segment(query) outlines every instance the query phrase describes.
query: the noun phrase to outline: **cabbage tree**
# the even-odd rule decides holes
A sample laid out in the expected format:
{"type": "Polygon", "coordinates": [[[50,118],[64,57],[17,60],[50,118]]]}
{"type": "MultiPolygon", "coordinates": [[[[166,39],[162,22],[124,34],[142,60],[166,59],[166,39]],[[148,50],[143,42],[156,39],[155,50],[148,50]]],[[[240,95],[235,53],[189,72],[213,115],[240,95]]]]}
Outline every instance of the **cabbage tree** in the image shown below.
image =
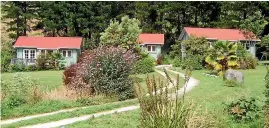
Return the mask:
{"type": "Polygon", "coordinates": [[[232,42],[222,41],[218,41],[214,43],[213,47],[209,49],[208,55],[206,56],[205,61],[209,66],[213,68],[213,70],[217,72],[217,76],[218,75],[222,76],[227,69],[231,68],[233,69],[238,67],[239,65],[237,61],[238,61],[238,58],[236,54],[237,50],[237,44],[232,42]]]}

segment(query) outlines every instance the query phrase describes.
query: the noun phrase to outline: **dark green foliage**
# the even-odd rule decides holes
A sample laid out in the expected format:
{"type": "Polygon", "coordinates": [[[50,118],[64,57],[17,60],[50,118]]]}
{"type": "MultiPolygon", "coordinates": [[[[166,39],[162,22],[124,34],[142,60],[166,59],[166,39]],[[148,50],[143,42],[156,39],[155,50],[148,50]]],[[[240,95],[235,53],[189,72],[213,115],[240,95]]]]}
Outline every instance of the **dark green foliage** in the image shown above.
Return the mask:
{"type": "MultiPolygon", "coordinates": [[[[180,2],[176,1],[168,2],[164,1],[160,2],[147,1],[139,2],[141,1],[134,2],[130,1],[118,2],[120,1],[109,2],[97,1],[93,2],[87,1],[67,1],[46,1],[30,2],[24,1],[21,2],[15,1],[10,2],[2,2],[3,19],[10,19],[18,22],[7,22],[8,27],[8,31],[16,32],[11,34],[12,38],[16,38],[18,35],[22,35],[26,36],[30,31],[39,29],[42,30],[45,36],[81,36],[86,40],[83,45],[83,48],[88,49],[92,49],[99,45],[100,39],[100,33],[106,29],[111,19],[119,19],[127,14],[131,18],[137,18],[141,23],[141,28],[144,33],[165,33],[165,44],[164,49],[169,50],[170,46],[173,45],[185,26],[202,27],[235,28],[239,28],[242,23],[248,26],[248,23],[253,23],[255,26],[261,18],[258,17],[251,22],[251,19],[256,16],[257,12],[261,12],[265,20],[269,16],[268,11],[268,2],[261,1],[249,2],[230,1],[224,2],[210,1],[198,1],[180,2]],[[33,25],[29,25],[31,21],[33,25]],[[37,23],[33,23],[34,20],[37,23]]],[[[245,27],[246,28],[254,28],[254,32],[257,28],[264,29],[259,27],[245,27]]]]}
{"type": "Polygon", "coordinates": [[[267,73],[265,77],[265,84],[266,82],[265,86],[266,88],[264,93],[265,95],[265,99],[266,97],[265,102],[265,127],[269,127],[269,70],[267,66],[267,73]]]}
{"type": "Polygon", "coordinates": [[[258,64],[258,59],[254,57],[253,56],[253,55],[248,52],[243,46],[243,45],[239,43],[237,49],[237,55],[239,59],[238,58],[239,68],[242,69],[255,69],[258,64]]]}
{"type": "Polygon", "coordinates": [[[227,109],[226,107],[227,112],[231,115],[232,119],[237,122],[242,121],[251,121],[255,120],[260,117],[260,114],[261,110],[259,106],[258,106],[255,98],[247,99],[243,97],[241,97],[241,98],[237,100],[227,104],[226,105],[227,109]]]}
{"type": "Polygon", "coordinates": [[[202,61],[200,57],[201,56],[192,55],[190,56],[189,56],[185,58],[184,57],[184,61],[183,59],[181,66],[183,70],[184,69],[188,66],[192,66],[190,67],[194,70],[200,70],[204,67],[202,65],[202,61]]]}
{"type": "Polygon", "coordinates": [[[15,51],[12,47],[12,42],[10,41],[5,41],[1,36],[1,72],[6,72],[8,71],[11,60],[14,56],[15,51]]]}
{"type": "Polygon", "coordinates": [[[181,42],[179,41],[177,41],[176,44],[172,45],[171,48],[172,46],[172,51],[170,53],[170,57],[173,59],[177,57],[177,58],[181,58],[182,57],[181,46],[181,42]]]}
{"type": "Polygon", "coordinates": [[[9,72],[20,72],[25,71],[26,65],[22,62],[17,62],[19,63],[11,64],[10,64],[8,68],[9,70],[9,72]]]}
{"type": "Polygon", "coordinates": [[[207,51],[209,47],[209,43],[208,42],[205,38],[201,38],[193,37],[191,36],[188,40],[184,40],[182,43],[182,45],[184,45],[186,57],[182,59],[182,69],[184,69],[189,65],[195,70],[199,70],[203,68],[203,62],[206,55],[207,51]]]}
{"type": "Polygon", "coordinates": [[[155,59],[152,57],[148,55],[147,57],[142,58],[134,64],[133,71],[132,69],[133,73],[138,74],[143,74],[147,73],[154,72],[155,59]]]}
{"type": "Polygon", "coordinates": [[[36,7],[35,2],[23,1],[9,1],[7,2],[2,2],[1,9],[3,13],[4,14],[2,18],[5,19],[10,19],[14,21],[15,22],[7,22],[5,23],[9,26],[7,30],[8,32],[11,31],[15,32],[15,34],[10,32],[9,37],[15,39],[19,36],[26,36],[27,34],[27,32],[31,31],[29,24],[30,21],[36,16],[34,12],[36,12],[36,7]]]}
{"type": "Polygon", "coordinates": [[[25,67],[25,71],[36,71],[37,69],[36,65],[29,65],[25,67]]]}
{"type": "Polygon", "coordinates": [[[169,55],[167,54],[161,54],[159,55],[158,56],[156,62],[157,65],[166,64],[171,64],[172,62],[170,61],[172,61],[169,55]]]}
{"type": "Polygon", "coordinates": [[[205,38],[200,38],[192,36],[187,40],[184,40],[182,43],[184,46],[186,53],[187,58],[189,55],[193,55],[200,56],[202,61],[205,58],[207,51],[209,47],[209,44],[207,39],[205,38]]]}
{"type": "Polygon", "coordinates": [[[172,64],[174,67],[180,67],[182,62],[181,63],[181,58],[177,57],[175,57],[172,64]]]}
{"type": "Polygon", "coordinates": [[[261,40],[261,46],[263,46],[268,47],[269,45],[269,34],[267,35],[265,35],[261,40]]]}

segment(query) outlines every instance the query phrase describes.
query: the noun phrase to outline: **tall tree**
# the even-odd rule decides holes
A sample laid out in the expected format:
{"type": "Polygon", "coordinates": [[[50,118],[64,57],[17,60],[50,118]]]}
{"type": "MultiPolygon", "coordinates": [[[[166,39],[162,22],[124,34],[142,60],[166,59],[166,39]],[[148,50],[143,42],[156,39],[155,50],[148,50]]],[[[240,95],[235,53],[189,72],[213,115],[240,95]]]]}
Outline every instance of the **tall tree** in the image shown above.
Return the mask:
{"type": "Polygon", "coordinates": [[[6,30],[9,31],[15,32],[15,34],[12,33],[8,36],[11,38],[16,38],[19,36],[26,36],[28,31],[29,33],[31,30],[31,26],[30,28],[31,21],[35,16],[36,15],[35,10],[35,2],[19,1],[10,1],[6,2],[2,2],[1,8],[4,15],[1,17],[5,20],[4,24],[5,23],[10,27],[6,30]]]}
{"type": "Polygon", "coordinates": [[[120,46],[127,49],[128,50],[134,50],[137,44],[138,39],[140,32],[141,34],[141,30],[139,27],[140,23],[137,19],[133,18],[131,19],[127,16],[122,17],[120,24],[118,21],[111,21],[111,22],[109,26],[105,31],[106,32],[101,33],[101,35],[100,39],[102,44],[105,45],[120,46]]]}

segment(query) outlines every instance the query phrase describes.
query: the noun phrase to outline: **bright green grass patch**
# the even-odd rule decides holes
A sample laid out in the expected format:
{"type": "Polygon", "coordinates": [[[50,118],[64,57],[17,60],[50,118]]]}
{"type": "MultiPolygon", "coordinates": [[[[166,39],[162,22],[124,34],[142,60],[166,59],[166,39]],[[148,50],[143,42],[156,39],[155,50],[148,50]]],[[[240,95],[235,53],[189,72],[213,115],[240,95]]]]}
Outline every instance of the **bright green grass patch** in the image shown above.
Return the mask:
{"type": "MultiPolygon", "coordinates": [[[[259,127],[262,123],[262,118],[253,122],[236,123],[231,120],[227,114],[223,110],[225,107],[223,103],[232,101],[241,97],[241,96],[245,96],[247,98],[254,97],[259,100],[258,105],[263,106],[264,97],[265,83],[264,78],[266,74],[266,66],[257,66],[256,69],[245,70],[241,70],[244,75],[244,83],[242,87],[230,87],[224,86],[224,82],[221,77],[211,77],[203,75],[206,70],[197,70],[192,72],[192,76],[200,81],[200,85],[199,85],[190,92],[186,94],[186,100],[194,102],[197,105],[202,105],[203,109],[208,111],[216,116],[216,120],[222,121],[226,127],[247,127],[252,126],[259,127]]],[[[178,71],[183,71],[181,70],[178,69],[178,71]]]]}
{"type": "Polygon", "coordinates": [[[127,106],[136,104],[139,102],[136,100],[127,100],[127,101],[111,103],[101,105],[89,106],[88,108],[76,110],[71,112],[66,112],[53,115],[49,116],[42,117],[29,120],[22,121],[8,125],[4,125],[0,127],[5,128],[11,128],[23,126],[30,125],[32,125],[40,123],[45,123],[59,120],[63,119],[76,117],[85,115],[89,114],[93,114],[98,112],[111,110],[113,109],[127,106]]]}
{"type": "Polygon", "coordinates": [[[152,73],[145,74],[131,75],[134,76],[138,77],[141,81],[136,81],[139,82],[140,86],[146,91],[147,91],[146,79],[147,75],[151,80],[153,77],[153,75],[156,80],[157,80],[161,79],[159,80],[164,81],[165,79],[162,75],[156,72],[152,72],[152,73]]]}
{"type": "Polygon", "coordinates": [[[55,100],[52,100],[48,101],[42,101],[35,104],[25,104],[20,106],[13,109],[6,109],[1,111],[6,111],[1,113],[1,119],[5,119],[12,118],[20,117],[30,115],[42,113],[44,113],[56,111],[62,109],[70,108],[75,107],[82,106],[84,105],[74,101],[63,101],[55,100]]]}
{"type": "MultiPolygon", "coordinates": [[[[61,85],[62,85],[62,81],[63,71],[37,71],[33,72],[19,72],[22,73],[26,76],[32,77],[33,78],[37,80],[40,85],[40,89],[44,91],[49,91],[55,89],[61,85]]],[[[12,80],[13,75],[17,74],[15,73],[2,73],[1,76],[1,80],[5,82],[12,80]]]]}
{"type": "Polygon", "coordinates": [[[137,128],[140,124],[139,117],[140,119],[140,110],[134,110],[132,111],[121,113],[111,115],[107,115],[96,118],[90,119],[86,121],[83,121],[72,124],[65,126],[68,128],[137,128]]]}

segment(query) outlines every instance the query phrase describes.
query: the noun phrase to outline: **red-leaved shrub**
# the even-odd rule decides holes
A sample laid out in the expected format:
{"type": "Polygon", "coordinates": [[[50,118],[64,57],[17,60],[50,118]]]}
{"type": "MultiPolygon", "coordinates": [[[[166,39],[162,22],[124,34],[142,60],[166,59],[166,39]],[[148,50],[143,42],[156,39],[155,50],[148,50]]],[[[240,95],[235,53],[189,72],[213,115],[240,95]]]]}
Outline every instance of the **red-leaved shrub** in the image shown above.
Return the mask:
{"type": "Polygon", "coordinates": [[[133,84],[132,80],[129,77],[134,63],[137,59],[137,55],[131,52],[132,51],[127,51],[122,48],[118,47],[112,47],[104,46],[85,52],[81,55],[77,64],[66,69],[64,73],[64,82],[66,86],[77,91],[81,92],[87,90],[95,90],[93,91],[85,91],[90,94],[93,92],[96,94],[117,95],[119,100],[123,100],[134,97],[133,84]]]}

